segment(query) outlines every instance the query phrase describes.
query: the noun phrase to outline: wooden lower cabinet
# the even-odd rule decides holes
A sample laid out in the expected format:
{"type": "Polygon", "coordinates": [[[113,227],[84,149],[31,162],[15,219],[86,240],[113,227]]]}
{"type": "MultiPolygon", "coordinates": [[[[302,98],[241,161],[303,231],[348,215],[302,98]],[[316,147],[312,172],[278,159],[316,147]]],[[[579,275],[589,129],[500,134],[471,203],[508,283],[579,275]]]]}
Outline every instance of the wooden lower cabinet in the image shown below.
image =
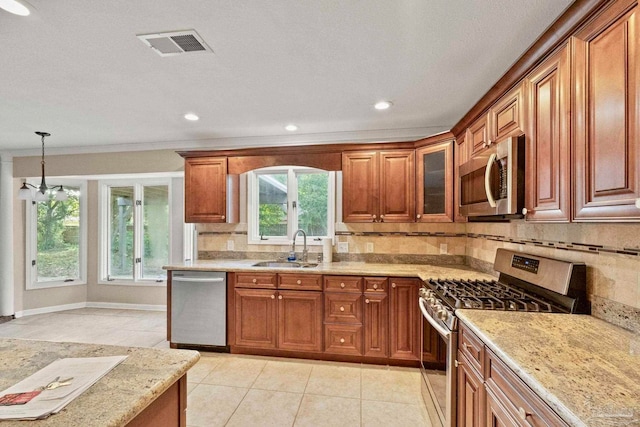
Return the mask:
{"type": "Polygon", "coordinates": [[[419,360],[419,355],[420,347],[419,338],[421,315],[418,306],[418,290],[420,285],[418,280],[414,279],[400,278],[390,278],[390,353],[390,358],[410,360],[419,360]]]}
{"type": "Polygon", "coordinates": [[[271,349],[276,348],[277,338],[277,311],[276,290],[253,289],[235,288],[235,345],[271,349]]]}
{"type": "Polygon", "coordinates": [[[284,350],[322,352],[322,293],[306,291],[278,291],[277,299],[278,303],[278,348],[284,350]]]}
{"type": "Polygon", "coordinates": [[[484,399],[484,380],[475,370],[464,355],[459,350],[458,355],[458,384],[457,415],[458,425],[468,427],[478,427],[483,425],[484,399]]]}
{"type": "Polygon", "coordinates": [[[364,356],[376,357],[380,357],[384,358],[388,357],[389,312],[388,297],[386,293],[364,293],[364,350],[363,352],[364,356]]]}
{"type": "Polygon", "coordinates": [[[519,427],[519,425],[513,418],[506,409],[502,400],[496,396],[493,390],[489,386],[486,389],[486,419],[483,425],[495,427],[519,427]]]}

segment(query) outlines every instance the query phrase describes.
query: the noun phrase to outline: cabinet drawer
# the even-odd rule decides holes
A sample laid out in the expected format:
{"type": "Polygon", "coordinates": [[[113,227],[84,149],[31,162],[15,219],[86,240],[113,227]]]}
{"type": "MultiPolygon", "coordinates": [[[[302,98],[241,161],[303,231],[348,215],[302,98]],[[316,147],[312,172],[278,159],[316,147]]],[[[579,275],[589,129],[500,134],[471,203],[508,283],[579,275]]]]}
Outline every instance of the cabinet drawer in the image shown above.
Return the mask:
{"type": "Polygon", "coordinates": [[[341,292],[328,292],[324,294],[325,296],[325,314],[324,318],[325,322],[355,323],[360,324],[362,323],[362,304],[363,298],[361,294],[341,292]]]}
{"type": "Polygon", "coordinates": [[[485,356],[485,347],[481,340],[472,333],[468,328],[463,325],[461,325],[459,336],[459,351],[466,356],[471,364],[483,378],[485,374],[484,370],[485,356]]]}
{"type": "Polygon", "coordinates": [[[313,290],[322,291],[322,276],[313,274],[278,274],[278,288],[281,289],[308,290],[313,290]]]}
{"type": "Polygon", "coordinates": [[[362,355],[362,326],[340,325],[325,325],[325,351],[331,353],[353,355],[362,355]]]}
{"type": "Polygon", "coordinates": [[[270,289],[275,289],[277,281],[277,275],[274,273],[236,273],[236,280],[235,287],[261,288],[270,289]]]}
{"type": "Polygon", "coordinates": [[[387,292],[388,284],[388,278],[366,277],[364,279],[364,288],[365,292],[387,292]]]}
{"type": "Polygon", "coordinates": [[[324,287],[326,291],[358,292],[362,292],[362,288],[363,282],[362,278],[357,276],[325,276],[324,281],[324,287]]]}
{"type": "Polygon", "coordinates": [[[525,425],[557,427],[568,425],[536,394],[518,377],[494,354],[489,349],[486,354],[487,372],[487,379],[486,381],[487,389],[493,392],[497,398],[511,415],[525,425]]]}

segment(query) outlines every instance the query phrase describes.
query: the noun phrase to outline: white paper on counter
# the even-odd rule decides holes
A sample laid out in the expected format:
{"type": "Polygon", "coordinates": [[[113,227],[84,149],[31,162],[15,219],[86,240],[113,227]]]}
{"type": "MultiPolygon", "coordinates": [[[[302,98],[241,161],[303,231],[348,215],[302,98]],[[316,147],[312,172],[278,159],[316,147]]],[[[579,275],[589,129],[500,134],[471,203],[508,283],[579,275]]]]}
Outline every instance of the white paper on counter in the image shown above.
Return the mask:
{"type": "Polygon", "coordinates": [[[58,359],[39,371],[15,385],[0,392],[0,396],[7,394],[33,391],[48,384],[57,377],[64,379],[73,377],[70,385],[51,390],[43,390],[40,394],[24,405],[0,406],[0,420],[29,420],[45,418],[54,413],[58,412],[74,399],[85,391],[128,357],[124,356],[118,356],[58,359]]]}

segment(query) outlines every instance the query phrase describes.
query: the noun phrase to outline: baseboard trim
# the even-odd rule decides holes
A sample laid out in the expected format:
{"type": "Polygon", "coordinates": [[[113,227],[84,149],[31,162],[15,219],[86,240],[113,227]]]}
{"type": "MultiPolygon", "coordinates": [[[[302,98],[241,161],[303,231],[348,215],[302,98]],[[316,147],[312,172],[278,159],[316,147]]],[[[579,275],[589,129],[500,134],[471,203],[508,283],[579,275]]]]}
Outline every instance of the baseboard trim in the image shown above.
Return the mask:
{"type": "Polygon", "coordinates": [[[98,302],[87,302],[85,307],[92,308],[98,308],[121,309],[133,310],[156,311],[166,311],[168,306],[164,305],[138,304],[124,303],[98,302]]]}
{"type": "Polygon", "coordinates": [[[78,303],[68,304],[54,306],[44,307],[19,311],[15,312],[15,318],[33,315],[43,314],[55,312],[75,309],[84,308],[87,306],[85,302],[78,303]]]}

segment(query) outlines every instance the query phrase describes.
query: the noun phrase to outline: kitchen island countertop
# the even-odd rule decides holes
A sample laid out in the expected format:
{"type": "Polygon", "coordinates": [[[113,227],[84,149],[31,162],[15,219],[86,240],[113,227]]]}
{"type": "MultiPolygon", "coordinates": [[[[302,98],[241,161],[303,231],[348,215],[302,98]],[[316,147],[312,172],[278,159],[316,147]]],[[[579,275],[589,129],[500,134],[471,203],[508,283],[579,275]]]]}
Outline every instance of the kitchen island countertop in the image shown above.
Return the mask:
{"type": "Polygon", "coordinates": [[[571,426],[640,426],[640,335],[631,332],[588,315],[557,314],[473,310],[456,310],[461,320],[507,365],[562,418],[571,426]]]}
{"type": "Polygon", "coordinates": [[[60,358],[73,357],[94,357],[124,355],[129,356],[124,361],[59,412],[43,420],[27,421],[0,421],[1,427],[23,427],[27,425],[35,427],[110,426],[124,426],[183,376],[199,359],[199,353],[195,351],[126,347],[103,345],[12,339],[0,339],[0,391],[10,387],[60,358]]]}
{"type": "Polygon", "coordinates": [[[468,266],[455,264],[449,265],[405,264],[383,263],[345,262],[318,263],[317,267],[305,268],[256,267],[252,265],[263,260],[252,259],[248,260],[203,260],[189,263],[169,265],[162,267],[166,270],[209,271],[289,273],[310,274],[348,275],[408,277],[418,277],[423,280],[427,280],[431,278],[438,278],[442,279],[451,278],[469,280],[492,280],[496,277],[474,270],[468,266]]]}

